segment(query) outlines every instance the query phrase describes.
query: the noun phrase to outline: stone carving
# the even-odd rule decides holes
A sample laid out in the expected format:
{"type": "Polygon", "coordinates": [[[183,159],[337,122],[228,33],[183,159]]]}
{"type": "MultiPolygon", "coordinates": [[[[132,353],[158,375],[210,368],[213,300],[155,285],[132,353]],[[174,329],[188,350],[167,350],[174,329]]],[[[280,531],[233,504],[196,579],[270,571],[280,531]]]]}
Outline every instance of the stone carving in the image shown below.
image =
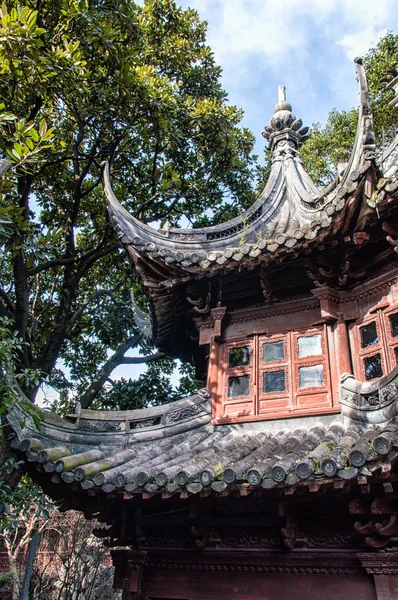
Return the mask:
{"type": "Polygon", "coordinates": [[[170,425],[197,415],[203,412],[203,408],[200,404],[196,404],[182,409],[168,412],[164,416],[164,425],[170,425]]]}
{"type": "Polygon", "coordinates": [[[263,212],[263,204],[258,209],[251,214],[246,216],[245,220],[238,223],[235,226],[226,228],[226,229],[220,227],[220,231],[210,232],[207,233],[207,240],[211,240],[222,239],[230,236],[240,232],[246,228],[250,224],[257,220],[261,216],[263,212]]]}
{"type": "Polygon", "coordinates": [[[394,401],[398,398],[398,381],[393,381],[382,388],[379,393],[380,395],[380,406],[384,406],[394,401]]]}
{"type": "Polygon", "coordinates": [[[272,151],[277,147],[282,146],[284,151],[295,151],[308,137],[309,127],[303,127],[302,120],[298,118],[293,114],[291,105],[286,101],[285,86],[281,85],[278,89],[278,102],[274,109],[274,113],[262,134],[269,142],[272,151]]]}
{"type": "Polygon", "coordinates": [[[379,395],[376,391],[375,393],[367,395],[363,395],[362,398],[363,401],[362,404],[363,407],[375,407],[380,406],[380,400],[379,395]]]}
{"type": "Polygon", "coordinates": [[[141,429],[154,426],[159,424],[161,420],[161,418],[159,417],[155,417],[155,418],[143,420],[142,421],[130,422],[130,430],[137,429],[141,429]]]}
{"type": "Polygon", "coordinates": [[[371,410],[384,408],[395,401],[398,397],[398,380],[394,380],[379,389],[375,389],[373,392],[365,394],[342,387],[341,390],[341,404],[353,405],[358,408],[364,410],[371,410]]]}
{"type": "Polygon", "coordinates": [[[343,403],[353,404],[357,406],[359,406],[361,402],[361,396],[359,393],[348,390],[344,388],[342,388],[341,401],[343,403]]]}
{"type": "Polygon", "coordinates": [[[80,430],[92,432],[96,433],[99,432],[106,432],[121,431],[121,424],[116,421],[104,421],[84,420],[80,420],[80,430]]]}
{"type": "Polygon", "coordinates": [[[382,156],[382,160],[380,161],[384,174],[389,174],[389,170],[395,170],[398,160],[398,145],[395,139],[394,141],[387,149],[382,156]]]}
{"type": "Polygon", "coordinates": [[[169,239],[188,241],[193,241],[198,242],[207,240],[206,239],[206,234],[204,233],[197,233],[197,234],[193,232],[187,233],[175,233],[171,232],[169,235],[169,239]]]}

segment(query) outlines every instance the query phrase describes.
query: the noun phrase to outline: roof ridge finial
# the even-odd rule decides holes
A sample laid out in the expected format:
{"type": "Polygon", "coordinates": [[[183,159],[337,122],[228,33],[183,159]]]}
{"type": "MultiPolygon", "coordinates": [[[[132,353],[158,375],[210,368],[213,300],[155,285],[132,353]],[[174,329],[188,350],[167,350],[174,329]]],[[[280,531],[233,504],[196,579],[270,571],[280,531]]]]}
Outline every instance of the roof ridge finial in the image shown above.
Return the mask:
{"type": "Polygon", "coordinates": [[[296,149],[307,139],[308,127],[303,128],[301,119],[297,119],[293,113],[291,104],[286,99],[286,88],[283,84],[278,86],[278,101],[274,109],[274,113],[268,125],[261,134],[268,140],[270,149],[274,151],[281,141],[285,142],[288,140],[291,144],[296,149]]]}
{"type": "Polygon", "coordinates": [[[290,113],[292,113],[292,107],[289,102],[286,101],[286,88],[284,84],[278,86],[278,101],[274,109],[274,114],[281,111],[286,111],[290,113]]]}
{"type": "Polygon", "coordinates": [[[278,86],[278,103],[286,102],[286,87],[282,84],[278,86]]]}

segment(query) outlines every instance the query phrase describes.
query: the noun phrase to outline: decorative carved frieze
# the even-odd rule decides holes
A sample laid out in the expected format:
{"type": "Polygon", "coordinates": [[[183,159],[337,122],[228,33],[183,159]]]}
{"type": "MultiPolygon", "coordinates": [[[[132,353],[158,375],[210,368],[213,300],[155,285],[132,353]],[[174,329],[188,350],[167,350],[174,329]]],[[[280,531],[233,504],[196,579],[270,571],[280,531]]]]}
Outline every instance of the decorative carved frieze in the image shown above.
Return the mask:
{"type": "Polygon", "coordinates": [[[200,404],[197,404],[178,410],[166,412],[163,417],[163,421],[165,425],[169,425],[174,424],[180,421],[186,420],[199,414],[203,412],[203,406],[200,404]]]}
{"type": "Polygon", "coordinates": [[[339,395],[342,408],[342,414],[352,420],[364,423],[383,423],[398,415],[398,368],[395,368],[391,373],[375,382],[364,383],[357,381],[351,374],[344,374],[341,379],[340,384],[340,391],[339,395]]]}
{"type": "Polygon", "coordinates": [[[130,430],[140,429],[144,429],[148,427],[152,427],[159,424],[161,421],[161,417],[155,417],[153,418],[144,420],[136,421],[130,421],[130,430]]]}
{"type": "Polygon", "coordinates": [[[398,551],[393,552],[371,553],[361,553],[356,555],[368,574],[375,575],[398,575],[398,551]]]}
{"type": "Polygon", "coordinates": [[[342,556],[336,553],[330,553],[323,555],[313,552],[307,552],[303,555],[295,552],[273,553],[255,553],[245,552],[233,553],[207,552],[193,557],[179,555],[173,556],[162,556],[150,554],[146,562],[145,567],[156,569],[186,570],[212,572],[237,572],[241,573],[248,572],[277,573],[354,575],[364,574],[364,570],[355,556],[349,555],[342,556]]]}
{"type": "Polygon", "coordinates": [[[121,426],[120,422],[116,421],[109,421],[97,420],[99,421],[82,419],[80,423],[79,429],[83,431],[93,432],[97,433],[102,432],[108,432],[121,431],[121,426]]]}

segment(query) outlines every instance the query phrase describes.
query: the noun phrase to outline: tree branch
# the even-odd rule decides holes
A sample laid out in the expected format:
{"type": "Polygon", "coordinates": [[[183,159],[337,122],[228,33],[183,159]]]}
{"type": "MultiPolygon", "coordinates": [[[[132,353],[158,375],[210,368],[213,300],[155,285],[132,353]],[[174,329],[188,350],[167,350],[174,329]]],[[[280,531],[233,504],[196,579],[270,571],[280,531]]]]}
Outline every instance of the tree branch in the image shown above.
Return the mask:
{"type": "Polygon", "coordinates": [[[82,257],[78,256],[71,256],[67,258],[53,259],[46,262],[38,265],[29,269],[28,270],[28,276],[30,277],[35,275],[45,270],[47,270],[53,267],[71,264],[78,261],[82,257]]]}
{"type": "Polygon", "coordinates": [[[119,284],[119,285],[113,288],[107,289],[101,289],[90,295],[84,300],[79,308],[72,316],[69,322],[68,329],[70,329],[80,317],[84,311],[87,307],[89,303],[98,298],[105,295],[110,295],[116,291],[121,287],[122,283],[119,284]]]}
{"type": "MultiPolygon", "coordinates": [[[[29,294],[27,268],[23,250],[20,247],[15,254],[12,263],[15,291],[15,324],[20,338],[25,342],[28,324],[29,294]]],[[[18,180],[19,207],[23,209],[22,215],[24,219],[29,220],[29,198],[31,186],[33,178],[32,175],[23,175],[18,180]]],[[[29,366],[29,360],[26,345],[21,352],[21,362],[25,367],[29,366]]],[[[18,243],[19,241],[19,232],[16,234],[18,243]]]]}
{"type": "Polygon", "coordinates": [[[165,357],[166,355],[165,353],[161,352],[146,356],[134,357],[124,357],[121,359],[119,364],[141,364],[146,363],[153,362],[165,357]]]}
{"type": "Polygon", "coordinates": [[[159,193],[157,193],[152,196],[146,201],[142,204],[140,206],[137,210],[131,214],[135,217],[139,217],[147,208],[151,206],[156,199],[159,198],[159,193]]]}
{"type": "Polygon", "coordinates": [[[114,243],[104,247],[103,248],[93,252],[87,253],[81,257],[81,265],[78,267],[82,276],[97,260],[106,256],[112,252],[120,247],[120,242],[118,241],[114,243]]]}
{"type": "Polygon", "coordinates": [[[156,180],[157,161],[161,148],[160,141],[159,132],[157,134],[157,138],[155,147],[154,154],[151,171],[151,191],[152,197],[156,192],[157,183],[156,180]]]}
{"type": "Polygon", "coordinates": [[[119,347],[115,352],[104,364],[98,371],[87,390],[80,398],[80,404],[83,409],[87,409],[92,403],[102,388],[111,373],[122,361],[126,352],[137,345],[142,337],[142,334],[137,334],[119,347]]]}
{"type": "Polygon", "coordinates": [[[3,288],[0,288],[0,295],[3,300],[5,305],[7,308],[9,313],[12,314],[13,314],[15,310],[13,305],[6,292],[3,288]]]}
{"type": "Polygon", "coordinates": [[[84,261],[93,256],[95,256],[94,262],[98,259],[112,251],[120,246],[119,242],[113,244],[102,249],[103,241],[102,239],[97,246],[89,250],[81,255],[77,255],[71,256],[65,258],[53,259],[46,262],[33,267],[28,270],[28,276],[30,277],[36,275],[36,274],[49,269],[53,267],[67,265],[80,261],[84,262],[84,261]],[[98,252],[98,258],[97,258],[96,254],[98,252]],[[102,251],[105,250],[105,253],[102,251]]]}
{"type": "Polygon", "coordinates": [[[101,174],[97,179],[87,190],[83,191],[81,195],[82,197],[83,198],[90,194],[101,182],[103,175],[102,177],[102,172],[101,170],[101,174]]]}

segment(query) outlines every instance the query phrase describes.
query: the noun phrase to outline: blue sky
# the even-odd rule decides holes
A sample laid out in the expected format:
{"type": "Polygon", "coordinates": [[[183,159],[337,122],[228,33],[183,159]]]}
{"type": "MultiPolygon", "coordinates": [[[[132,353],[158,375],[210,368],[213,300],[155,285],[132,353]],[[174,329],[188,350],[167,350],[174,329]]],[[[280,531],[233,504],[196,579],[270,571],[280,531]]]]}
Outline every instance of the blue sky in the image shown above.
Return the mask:
{"type": "MultiPolygon", "coordinates": [[[[288,101],[292,104],[294,113],[310,126],[315,122],[325,122],[331,108],[348,109],[358,104],[358,90],[355,75],[354,58],[365,54],[389,29],[398,32],[398,0],[290,0],[286,2],[279,0],[181,0],[181,6],[195,8],[202,19],[208,21],[208,42],[214,51],[217,63],[223,68],[223,85],[229,96],[230,102],[243,109],[245,113],[243,124],[251,129],[256,137],[255,152],[261,156],[265,143],[260,133],[271,117],[277,98],[277,89],[280,84],[286,85],[288,101]]],[[[118,368],[112,373],[111,378],[135,378],[145,370],[145,366],[127,365],[118,368]]]]}
{"type": "Polygon", "coordinates": [[[271,116],[276,102],[278,85],[283,84],[287,87],[287,98],[296,114],[306,126],[318,121],[325,122],[331,108],[348,109],[358,104],[358,96],[353,59],[364,54],[389,30],[398,31],[398,0],[291,0],[284,2],[277,0],[181,0],[181,6],[194,8],[198,11],[201,18],[208,21],[208,42],[214,51],[217,62],[223,69],[223,84],[232,102],[245,110],[244,125],[249,127],[256,136],[256,153],[261,154],[264,147],[261,131],[271,116]]]}

